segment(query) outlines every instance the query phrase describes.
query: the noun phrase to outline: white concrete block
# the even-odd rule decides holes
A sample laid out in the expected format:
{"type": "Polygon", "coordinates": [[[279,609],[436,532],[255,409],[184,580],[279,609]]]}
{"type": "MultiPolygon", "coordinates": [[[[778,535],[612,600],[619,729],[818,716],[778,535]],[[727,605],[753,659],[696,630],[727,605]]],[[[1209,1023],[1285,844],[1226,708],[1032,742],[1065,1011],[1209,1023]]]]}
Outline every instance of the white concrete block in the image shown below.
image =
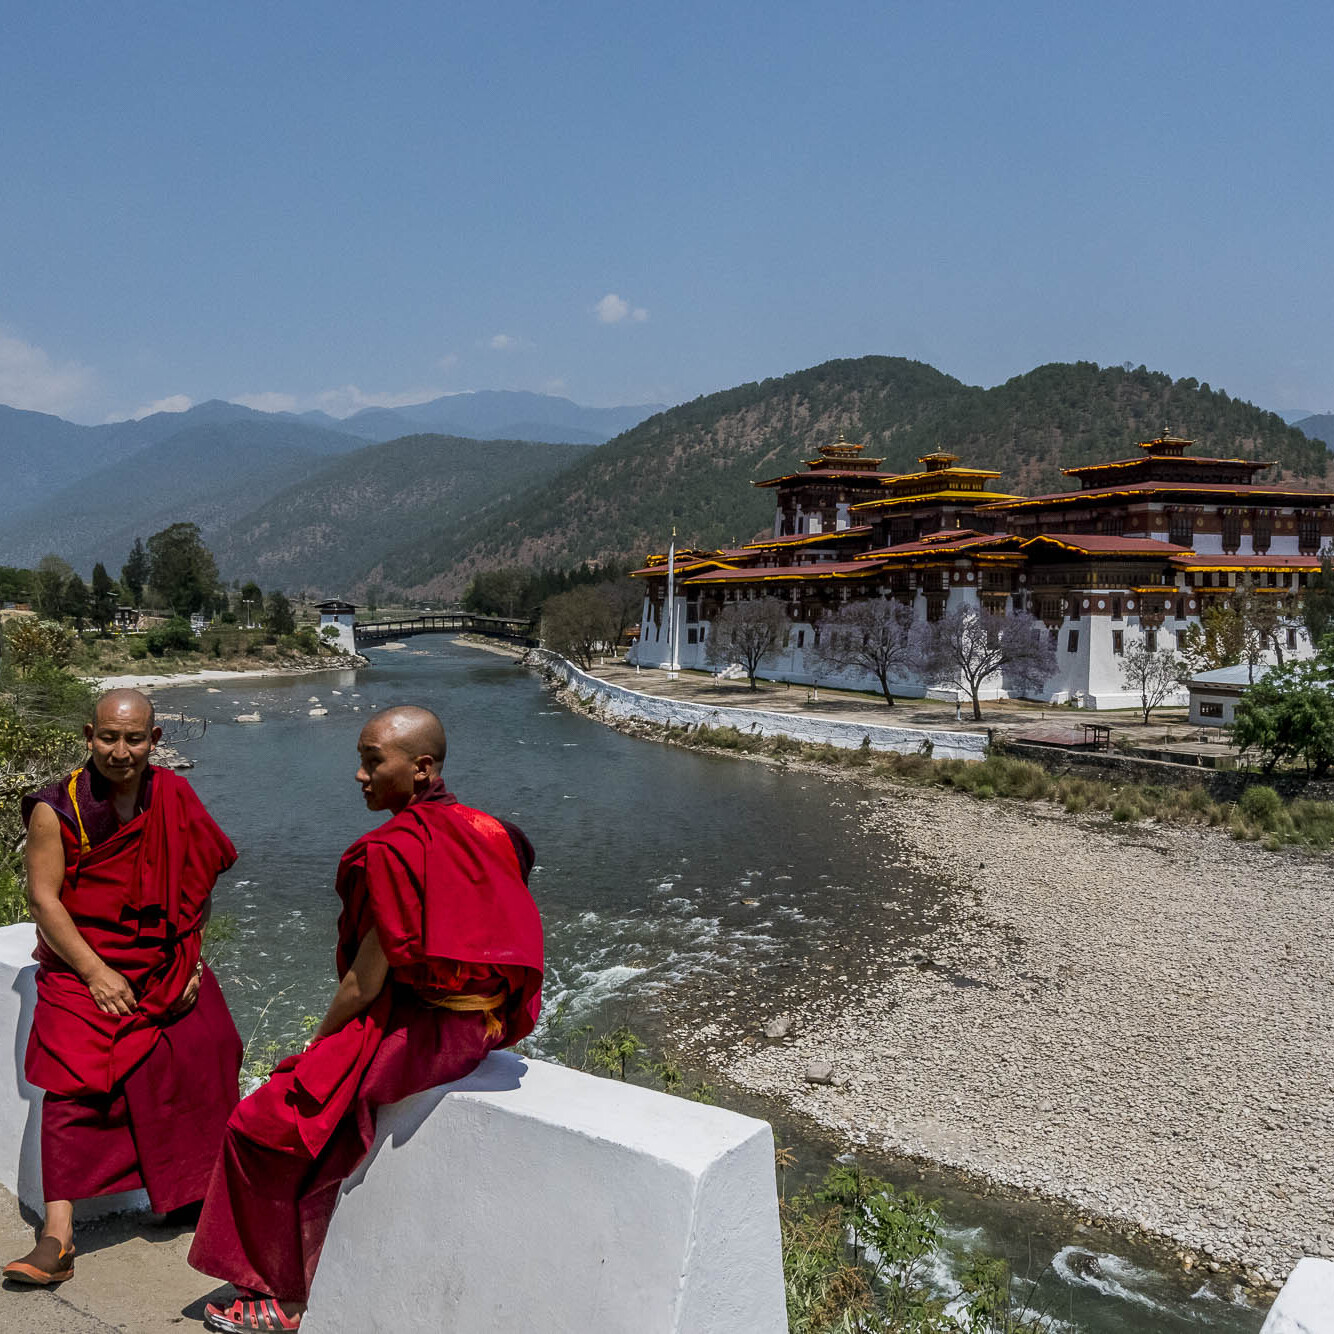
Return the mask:
{"type": "Polygon", "coordinates": [[[1322,1259],[1304,1258],[1292,1270],[1262,1326],[1260,1334],[1334,1334],[1334,1262],[1322,1259]]]}
{"type": "MultiPolygon", "coordinates": [[[[0,1051],[11,1064],[10,1073],[0,1077],[0,1182],[30,1208],[40,1211],[43,1203],[40,1152],[40,1115],[43,1092],[26,1081],[23,1073],[26,1048],[36,997],[36,965],[31,958],[36,945],[36,927],[29,922],[0,928],[0,1051]]],[[[84,1220],[126,1210],[147,1208],[147,1194],[141,1190],[80,1202],[76,1207],[76,1219],[84,1220]]]]}
{"type": "Polygon", "coordinates": [[[775,1334],[787,1330],[771,1131],[766,1123],[730,1112],[498,1051],[465,1080],[417,1095],[380,1112],[376,1145],[343,1190],[317,1272],[303,1329],[316,1334],[355,1329],[436,1332],[447,1329],[540,1331],[549,1334],[775,1334]]]}

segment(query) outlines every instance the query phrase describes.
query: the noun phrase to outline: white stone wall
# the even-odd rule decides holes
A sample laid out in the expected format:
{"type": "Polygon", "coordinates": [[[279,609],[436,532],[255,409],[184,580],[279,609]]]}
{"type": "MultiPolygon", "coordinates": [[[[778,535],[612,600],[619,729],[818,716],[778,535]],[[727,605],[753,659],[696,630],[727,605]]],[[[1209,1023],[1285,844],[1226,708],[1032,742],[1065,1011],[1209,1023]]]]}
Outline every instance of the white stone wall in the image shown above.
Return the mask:
{"type": "Polygon", "coordinates": [[[1199,687],[1189,690],[1189,721],[1193,726],[1218,727],[1231,725],[1235,720],[1236,707],[1241,697],[1234,692],[1214,691],[1199,687]],[[1202,711],[1202,705],[1207,703],[1221,707],[1221,716],[1215,715],[1206,716],[1202,711]]]}
{"type": "Polygon", "coordinates": [[[609,716],[675,727],[691,726],[729,727],[763,736],[786,736],[801,741],[856,749],[868,739],[871,749],[918,754],[928,743],[934,759],[983,760],[988,750],[987,734],[847,722],[810,715],[713,706],[666,698],[627,689],[588,675],[564,658],[545,650],[532,650],[532,657],[583,695],[592,697],[609,716]]]}
{"type": "Polygon", "coordinates": [[[504,1053],[495,1053],[469,1078],[405,1100],[380,1112],[376,1145],[340,1195],[302,1326],[312,1334],[379,1329],[425,1334],[446,1330],[527,1331],[555,1334],[777,1334],[787,1330],[771,1132],[767,1124],[731,1112],[504,1053]]]}
{"type": "Polygon", "coordinates": [[[1259,1334],[1334,1334],[1334,1262],[1308,1257],[1298,1261],[1271,1308],[1259,1334]]]}
{"type": "MultiPolygon", "coordinates": [[[[29,922],[0,928],[0,1049],[13,1064],[12,1071],[0,1079],[0,1183],[28,1207],[40,1212],[43,1204],[40,1152],[40,1118],[43,1093],[24,1078],[23,1064],[36,996],[36,966],[31,957],[36,945],[36,927],[29,922]]],[[[136,1191],[78,1203],[75,1218],[86,1219],[124,1210],[148,1208],[146,1192],[136,1191]]]]}

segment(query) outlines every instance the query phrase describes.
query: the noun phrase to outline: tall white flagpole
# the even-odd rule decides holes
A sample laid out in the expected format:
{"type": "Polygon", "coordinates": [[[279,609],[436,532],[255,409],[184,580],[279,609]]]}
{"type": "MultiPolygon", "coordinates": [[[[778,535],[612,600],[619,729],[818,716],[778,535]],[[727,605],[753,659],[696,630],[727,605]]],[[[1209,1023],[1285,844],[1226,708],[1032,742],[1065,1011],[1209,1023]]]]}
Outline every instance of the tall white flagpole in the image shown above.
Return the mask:
{"type": "Polygon", "coordinates": [[[667,596],[666,607],[669,661],[668,670],[673,673],[679,670],[676,634],[675,593],[675,528],[673,527],[668,559],[667,596]]]}

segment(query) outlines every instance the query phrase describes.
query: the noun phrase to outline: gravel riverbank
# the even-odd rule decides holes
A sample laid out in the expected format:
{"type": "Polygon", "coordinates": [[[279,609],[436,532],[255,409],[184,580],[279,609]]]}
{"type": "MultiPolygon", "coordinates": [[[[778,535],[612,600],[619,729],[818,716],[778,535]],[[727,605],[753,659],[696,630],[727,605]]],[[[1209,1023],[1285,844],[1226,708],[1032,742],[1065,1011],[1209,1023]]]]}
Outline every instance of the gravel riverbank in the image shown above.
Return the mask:
{"type": "MultiPolygon", "coordinates": [[[[1252,1284],[1281,1280],[1302,1254],[1334,1254],[1334,968],[1334,879],[1329,858],[1271,853],[1212,831],[1073,818],[1047,803],[987,802],[945,790],[892,788],[864,801],[864,835],[882,842],[888,859],[940,879],[951,886],[941,923],[908,952],[900,945],[869,953],[862,972],[835,995],[809,989],[800,999],[756,996],[750,1033],[725,1025],[681,1038],[684,1049],[747,1089],[777,1098],[855,1143],[927,1159],[1069,1203],[1091,1215],[1177,1242],[1187,1267],[1220,1262],[1247,1266],[1252,1284]],[[793,1020],[788,1038],[755,1040],[782,1011],[793,1020]],[[806,1082],[820,1060],[832,1065],[832,1085],[806,1082]]],[[[897,905],[883,904],[888,928],[897,905]]]]}

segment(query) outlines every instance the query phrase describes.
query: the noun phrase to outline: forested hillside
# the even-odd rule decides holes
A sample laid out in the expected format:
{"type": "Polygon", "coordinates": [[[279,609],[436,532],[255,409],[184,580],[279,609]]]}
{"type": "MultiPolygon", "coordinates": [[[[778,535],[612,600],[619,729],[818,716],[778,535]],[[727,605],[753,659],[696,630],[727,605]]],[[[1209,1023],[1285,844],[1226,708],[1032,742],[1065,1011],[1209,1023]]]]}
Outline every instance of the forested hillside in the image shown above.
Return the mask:
{"type": "Polygon", "coordinates": [[[478,441],[427,433],[366,447],[328,464],[317,476],[289,487],[211,535],[210,544],[224,578],[256,579],[264,588],[308,589],[332,596],[343,592],[389,551],[405,545],[409,550],[434,533],[450,533],[488,503],[511,505],[517,493],[540,482],[589,453],[586,446],[508,441],[478,441]]]}
{"type": "Polygon", "coordinates": [[[1130,454],[1136,441],[1169,431],[1198,438],[1200,452],[1275,460],[1285,475],[1311,480],[1325,477],[1330,459],[1325,447],[1269,413],[1191,379],[1177,380],[1145,369],[1101,368],[1092,363],[1049,364],[989,390],[969,386],[922,363],[899,358],[870,357],[829,362],[806,371],[738,387],[660,413],[592,452],[544,487],[390,552],[366,578],[436,599],[459,592],[478,569],[508,564],[573,565],[585,560],[634,559],[664,546],[674,525],[682,542],[711,547],[749,538],[771,522],[773,498],[748,483],[792,469],[818,445],[845,435],[885,459],[884,471],[912,471],[919,455],[939,447],[958,453],[964,463],[1000,469],[999,488],[1024,493],[1065,488],[1060,468],[1130,454]]]}

